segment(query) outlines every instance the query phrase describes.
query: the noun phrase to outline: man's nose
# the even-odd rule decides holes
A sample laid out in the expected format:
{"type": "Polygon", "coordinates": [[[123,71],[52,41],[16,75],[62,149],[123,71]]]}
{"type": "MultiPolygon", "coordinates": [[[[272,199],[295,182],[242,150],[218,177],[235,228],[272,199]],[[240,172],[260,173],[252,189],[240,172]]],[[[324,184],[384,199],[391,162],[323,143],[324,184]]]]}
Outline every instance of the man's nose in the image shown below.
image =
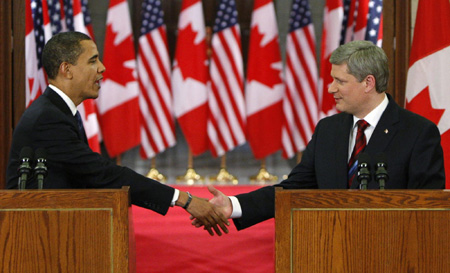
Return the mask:
{"type": "Polygon", "coordinates": [[[328,89],[328,93],[333,93],[337,92],[337,90],[336,85],[334,79],[333,82],[329,85],[328,89]]]}
{"type": "Polygon", "coordinates": [[[104,73],[106,69],[106,68],[100,60],[99,63],[100,61],[100,65],[98,71],[100,73],[104,73]]]}

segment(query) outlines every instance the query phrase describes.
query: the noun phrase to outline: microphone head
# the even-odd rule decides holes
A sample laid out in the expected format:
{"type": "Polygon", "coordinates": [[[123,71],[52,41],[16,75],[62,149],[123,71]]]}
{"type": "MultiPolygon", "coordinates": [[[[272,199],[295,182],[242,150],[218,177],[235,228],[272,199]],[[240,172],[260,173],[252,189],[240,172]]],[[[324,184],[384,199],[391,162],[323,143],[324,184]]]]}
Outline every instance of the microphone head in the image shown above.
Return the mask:
{"type": "Polygon", "coordinates": [[[387,169],[387,163],[386,155],[384,153],[380,152],[381,153],[376,154],[374,158],[377,169],[379,167],[385,167],[383,168],[387,169]]]}
{"type": "Polygon", "coordinates": [[[38,148],[35,153],[35,157],[37,160],[41,159],[45,160],[47,156],[46,150],[43,148],[38,148]]]}
{"type": "Polygon", "coordinates": [[[358,159],[358,166],[363,166],[368,168],[369,166],[370,161],[370,157],[367,153],[363,152],[361,152],[360,154],[359,152],[358,159]]]}
{"type": "Polygon", "coordinates": [[[32,160],[33,154],[33,149],[30,147],[26,146],[21,149],[20,155],[20,159],[21,161],[25,160],[29,161],[32,160]]]}

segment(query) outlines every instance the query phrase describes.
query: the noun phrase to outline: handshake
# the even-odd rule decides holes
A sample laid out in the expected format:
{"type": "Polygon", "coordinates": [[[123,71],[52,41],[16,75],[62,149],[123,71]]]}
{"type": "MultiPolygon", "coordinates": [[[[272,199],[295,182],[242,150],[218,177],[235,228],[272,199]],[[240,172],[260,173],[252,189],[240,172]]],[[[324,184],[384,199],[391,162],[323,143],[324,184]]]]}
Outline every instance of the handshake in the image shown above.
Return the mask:
{"type": "Polygon", "coordinates": [[[221,230],[228,234],[228,229],[229,223],[227,219],[231,217],[232,211],[232,205],[230,199],[220,191],[209,185],[208,189],[213,196],[211,200],[195,197],[192,198],[188,192],[180,192],[180,196],[175,205],[181,205],[178,203],[181,198],[181,203],[186,205],[181,206],[184,208],[191,214],[190,218],[192,221],[192,225],[198,228],[203,226],[205,230],[207,230],[212,237],[215,233],[220,236],[222,235],[221,230]],[[183,199],[186,199],[181,196],[186,194],[188,195],[187,203],[183,203],[183,199]]]}

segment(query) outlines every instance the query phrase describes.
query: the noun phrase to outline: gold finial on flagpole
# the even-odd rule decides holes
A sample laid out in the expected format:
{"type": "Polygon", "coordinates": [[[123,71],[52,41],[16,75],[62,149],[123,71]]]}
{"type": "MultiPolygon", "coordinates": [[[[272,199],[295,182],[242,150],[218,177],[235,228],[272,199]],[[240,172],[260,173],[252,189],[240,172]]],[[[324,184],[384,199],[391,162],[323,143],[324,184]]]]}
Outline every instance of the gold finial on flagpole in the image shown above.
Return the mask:
{"type": "Polygon", "coordinates": [[[162,174],[156,169],[156,161],[155,157],[152,157],[151,160],[151,167],[149,171],[146,176],[147,177],[165,184],[166,182],[166,177],[162,174]]]}
{"type": "Polygon", "coordinates": [[[261,167],[257,175],[253,176],[250,177],[250,183],[253,184],[257,184],[261,185],[268,184],[272,184],[278,181],[278,177],[271,174],[266,170],[265,157],[261,162],[261,167]]]}
{"type": "Polygon", "coordinates": [[[200,185],[204,183],[204,178],[198,174],[196,172],[193,167],[193,157],[191,152],[189,148],[188,159],[188,167],[185,174],[176,178],[176,182],[177,184],[196,185],[200,185]]]}
{"type": "Polygon", "coordinates": [[[227,171],[226,166],[226,155],[223,155],[221,158],[221,166],[219,172],[216,176],[212,176],[209,178],[212,183],[224,184],[228,184],[237,185],[238,183],[238,179],[227,171]]]}

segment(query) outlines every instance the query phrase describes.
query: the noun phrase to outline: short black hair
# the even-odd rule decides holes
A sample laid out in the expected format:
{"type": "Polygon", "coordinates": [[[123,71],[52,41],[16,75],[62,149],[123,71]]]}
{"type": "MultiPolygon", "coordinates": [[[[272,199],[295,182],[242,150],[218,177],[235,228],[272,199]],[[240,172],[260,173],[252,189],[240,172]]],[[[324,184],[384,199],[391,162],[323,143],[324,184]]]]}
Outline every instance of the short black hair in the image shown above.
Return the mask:
{"type": "Polygon", "coordinates": [[[43,66],[46,72],[49,79],[55,79],[58,73],[59,66],[63,62],[67,62],[76,65],[79,56],[83,53],[83,49],[81,45],[81,41],[86,40],[92,40],[89,36],[85,34],[80,32],[71,31],[69,32],[62,32],[55,35],[48,41],[44,47],[42,55],[42,60],[43,66]]]}

